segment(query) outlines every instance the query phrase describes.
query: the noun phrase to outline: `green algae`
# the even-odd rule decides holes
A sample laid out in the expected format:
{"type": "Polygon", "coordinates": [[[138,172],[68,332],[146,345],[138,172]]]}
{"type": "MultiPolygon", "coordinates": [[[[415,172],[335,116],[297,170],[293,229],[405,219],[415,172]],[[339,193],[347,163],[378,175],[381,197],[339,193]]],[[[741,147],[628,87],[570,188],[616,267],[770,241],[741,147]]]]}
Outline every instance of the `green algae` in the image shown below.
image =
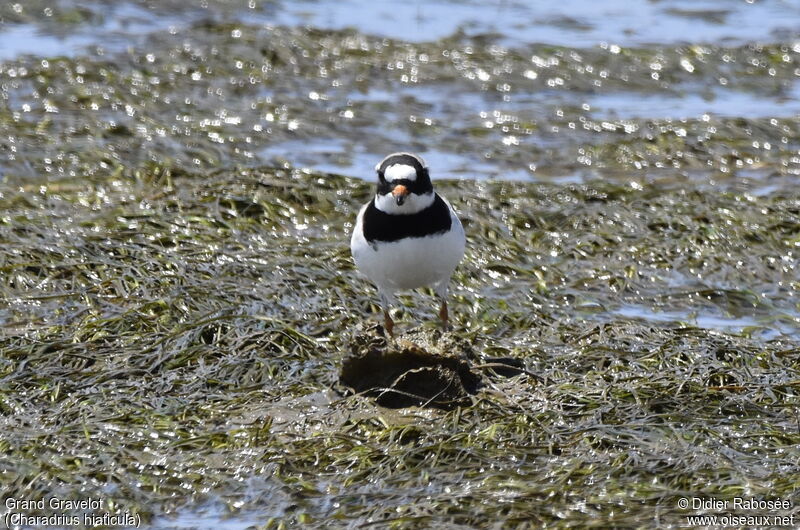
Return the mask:
{"type": "MultiPolygon", "coordinates": [[[[592,520],[626,526],[653,520],[681,522],[676,500],[684,495],[790,497],[796,493],[800,356],[794,338],[701,329],[688,323],[633,320],[602,312],[624,303],[669,304],[731,311],[763,311],[763,332],[792,302],[795,288],[793,252],[800,196],[787,191],[761,198],[733,192],[705,193],[663,183],[636,188],[601,182],[577,185],[452,181],[438,183],[466,221],[470,250],[454,279],[455,334],[483,355],[517,358],[542,380],[519,377],[492,381],[471,398],[473,404],[447,412],[381,409],[363,396],[344,397],[331,391],[355,329],[378,317],[374,292],[354,270],[347,251],[347,231],[372,186],[362,181],[294,170],[264,168],[186,175],[159,181],[110,178],[105,185],[78,180],[33,190],[2,190],[3,329],[1,386],[3,489],[16,498],[100,496],[108,507],[149,517],[212,501],[235,513],[320,525],[383,522],[399,526],[582,523],[592,520]],[[686,275],[686,284],[666,281],[667,271],[686,275]]],[[[406,296],[399,326],[435,328],[434,309],[422,293],[406,296]]]]}

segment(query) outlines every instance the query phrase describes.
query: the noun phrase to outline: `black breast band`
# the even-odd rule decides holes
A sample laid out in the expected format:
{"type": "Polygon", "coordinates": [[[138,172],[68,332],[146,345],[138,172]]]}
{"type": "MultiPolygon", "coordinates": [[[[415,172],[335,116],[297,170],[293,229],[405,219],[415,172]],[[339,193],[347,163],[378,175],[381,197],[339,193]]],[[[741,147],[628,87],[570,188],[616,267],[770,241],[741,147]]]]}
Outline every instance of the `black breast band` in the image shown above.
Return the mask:
{"type": "Polygon", "coordinates": [[[363,231],[365,239],[369,242],[392,242],[407,238],[419,238],[448,231],[451,226],[451,218],[449,209],[446,203],[436,193],[434,201],[430,206],[416,213],[410,214],[387,214],[376,207],[374,199],[370,202],[365,212],[363,222],[363,231]]]}

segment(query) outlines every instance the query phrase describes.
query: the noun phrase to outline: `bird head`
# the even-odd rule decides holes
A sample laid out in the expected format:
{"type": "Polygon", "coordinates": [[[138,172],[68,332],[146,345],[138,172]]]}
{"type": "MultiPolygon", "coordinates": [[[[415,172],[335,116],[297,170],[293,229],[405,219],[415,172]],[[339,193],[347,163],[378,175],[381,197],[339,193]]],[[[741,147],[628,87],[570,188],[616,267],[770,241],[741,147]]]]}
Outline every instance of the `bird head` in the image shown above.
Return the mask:
{"type": "Polygon", "coordinates": [[[377,192],[375,202],[378,209],[387,213],[400,214],[410,214],[415,213],[431,205],[434,199],[433,189],[427,166],[421,157],[410,153],[401,152],[389,155],[376,165],[376,169],[378,176],[377,192]]]}

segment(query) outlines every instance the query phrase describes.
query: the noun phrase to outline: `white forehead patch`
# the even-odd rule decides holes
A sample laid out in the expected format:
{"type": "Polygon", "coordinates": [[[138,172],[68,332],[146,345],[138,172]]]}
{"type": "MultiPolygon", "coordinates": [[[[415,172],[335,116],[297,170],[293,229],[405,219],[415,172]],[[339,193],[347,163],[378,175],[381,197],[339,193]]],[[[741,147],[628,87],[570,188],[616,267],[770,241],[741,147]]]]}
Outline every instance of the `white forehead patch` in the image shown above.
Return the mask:
{"type": "Polygon", "coordinates": [[[384,172],[384,176],[387,181],[392,181],[401,179],[405,179],[415,181],[417,177],[416,169],[412,166],[401,164],[395,164],[386,168],[384,172]]]}

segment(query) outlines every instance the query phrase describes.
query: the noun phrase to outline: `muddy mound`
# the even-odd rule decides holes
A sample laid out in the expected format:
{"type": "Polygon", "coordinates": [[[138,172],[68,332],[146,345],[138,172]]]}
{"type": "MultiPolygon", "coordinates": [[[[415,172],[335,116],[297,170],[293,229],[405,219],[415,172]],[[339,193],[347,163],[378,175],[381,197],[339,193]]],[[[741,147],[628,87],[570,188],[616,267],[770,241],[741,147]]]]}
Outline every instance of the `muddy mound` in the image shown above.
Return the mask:
{"type": "Polygon", "coordinates": [[[376,327],[356,334],[351,341],[352,352],[343,362],[340,377],[340,383],[356,392],[375,398],[379,405],[392,408],[415,406],[427,406],[447,409],[471,404],[470,396],[476,393],[481,383],[481,377],[473,368],[469,359],[474,355],[469,345],[433,331],[410,332],[393,341],[385,338],[376,327]]]}

